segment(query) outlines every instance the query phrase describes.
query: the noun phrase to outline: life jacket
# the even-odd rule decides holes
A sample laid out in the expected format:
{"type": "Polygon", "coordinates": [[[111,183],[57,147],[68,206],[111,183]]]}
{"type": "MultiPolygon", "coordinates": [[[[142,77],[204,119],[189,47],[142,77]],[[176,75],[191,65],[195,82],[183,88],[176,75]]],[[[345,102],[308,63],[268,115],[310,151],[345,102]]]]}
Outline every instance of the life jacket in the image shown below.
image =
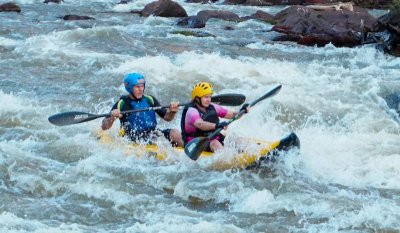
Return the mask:
{"type": "Polygon", "coordinates": [[[214,106],[211,104],[206,108],[206,112],[203,112],[199,109],[196,106],[193,102],[189,104],[184,107],[181,119],[181,130],[182,138],[184,142],[185,146],[187,143],[187,138],[190,137],[202,137],[207,136],[215,130],[204,131],[197,128],[195,132],[191,133],[186,132],[185,127],[185,120],[188,109],[191,107],[195,108],[199,113],[200,117],[205,121],[217,124],[219,123],[219,119],[218,114],[214,106]]]}
{"type": "MultiPolygon", "coordinates": [[[[126,117],[126,122],[121,122],[121,126],[120,135],[128,134],[131,138],[134,137],[139,137],[148,133],[155,130],[157,125],[156,115],[155,111],[145,111],[141,112],[130,114],[126,117]]],[[[149,108],[154,106],[154,101],[152,97],[145,94],[140,100],[136,100],[132,99],[128,96],[122,96],[118,102],[117,107],[120,111],[134,110],[139,109],[149,108]]]]}

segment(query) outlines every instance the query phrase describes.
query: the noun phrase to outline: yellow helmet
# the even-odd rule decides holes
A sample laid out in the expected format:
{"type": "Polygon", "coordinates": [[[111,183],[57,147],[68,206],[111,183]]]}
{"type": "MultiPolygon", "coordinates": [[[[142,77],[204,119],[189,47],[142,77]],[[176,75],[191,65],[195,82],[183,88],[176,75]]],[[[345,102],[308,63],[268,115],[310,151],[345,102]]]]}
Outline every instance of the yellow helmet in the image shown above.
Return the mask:
{"type": "Polygon", "coordinates": [[[213,93],[213,89],[211,84],[207,82],[200,82],[195,85],[192,90],[192,100],[196,98],[194,97],[200,97],[200,98],[207,95],[212,95],[213,93]]]}

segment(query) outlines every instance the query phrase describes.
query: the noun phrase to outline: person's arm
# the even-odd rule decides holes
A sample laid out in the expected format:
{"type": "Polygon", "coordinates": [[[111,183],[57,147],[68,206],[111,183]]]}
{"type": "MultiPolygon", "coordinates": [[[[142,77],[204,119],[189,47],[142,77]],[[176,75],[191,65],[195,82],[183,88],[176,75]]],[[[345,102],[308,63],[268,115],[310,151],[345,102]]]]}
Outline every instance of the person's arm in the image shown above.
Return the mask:
{"type": "MultiPolygon", "coordinates": [[[[167,121],[169,121],[173,120],[179,108],[178,104],[180,103],[176,102],[171,102],[171,103],[168,109],[160,109],[156,110],[156,113],[163,119],[167,121]]],[[[154,105],[152,106],[156,107],[161,106],[160,102],[153,96],[151,96],[154,102],[154,105]]]]}
{"type": "Polygon", "coordinates": [[[185,122],[185,126],[187,125],[188,128],[192,128],[193,132],[195,131],[194,127],[195,128],[205,131],[213,130],[215,128],[215,124],[213,123],[204,121],[201,117],[198,110],[192,107],[189,107],[186,113],[185,122]]]}
{"type": "MultiPolygon", "coordinates": [[[[236,116],[239,112],[236,112],[228,110],[218,105],[214,104],[214,108],[215,107],[217,112],[220,118],[221,117],[222,117],[226,119],[231,119],[236,116]]],[[[245,110],[247,114],[250,110],[250,106],[248,104],[244,104],[240,110],[238,111],[245,110]]]]}
{"type": "Polygon", "coordinates": [[[208,131],[216,129],[216,124],[214,123],[209,122],[205,121],[200,118],[201,119],[197,119],[194,123],[194,126],[199,129],[204,131],[208,131]]]}
{"type": "Polygon", "coordinates": [[[113,109],[115,110],[111,111],[111,116],[109,117],[104,118],[102,122],[102,126],[101,126],[103,130],[107,130],[111,128],[114,122],[117,118],[121,118],[122,116],[119,109],[113,109]]]}
{"type": "Polygon", "coordinates": [[[217,124],[210,122],[204,121],[199,114],[199,112],[195,109],[191,107],[190,107],[187,112],[185,122],[185,124],[191,125],[196,128],[203,131],[211,131],[216,129],[220,127],[226,129],[227,124],[225,123],[227,122],[221,122],[218,124],[217,124]]]}
{"type": "Polygon", "coordinates": [[[228,119],[232,119],[233,117],[237,115],[237,112],[232,111],[228,111],[224,117],[224,118],[228,119]]]}
{"type": "Polygon", "coordinates": [[[111,128],[114,122],[117,118],[121,118],[122,116],[122,115],[117,107],[117,106],[118,101],[113,107],[111,112],[111,116],[109,117],[105,117],[102,122],[101,128],[104,130],[107,130],[111,128]]]}
{"type": "Polygon", "coordinates": [[[102,130],[107,130],[111,128],[116,118],[112,116],[111,117],[107,117],[103,119],[101,127],[102,127],[102,130]]]}
{"type": "Polygon", "coordinates": [[[173,120],[175,116],[178,111],[179,107],[179,102],[171,102],[169,108],[168,108],[166,113],[163,118],[164,120],[169,121],[173,120]]]}

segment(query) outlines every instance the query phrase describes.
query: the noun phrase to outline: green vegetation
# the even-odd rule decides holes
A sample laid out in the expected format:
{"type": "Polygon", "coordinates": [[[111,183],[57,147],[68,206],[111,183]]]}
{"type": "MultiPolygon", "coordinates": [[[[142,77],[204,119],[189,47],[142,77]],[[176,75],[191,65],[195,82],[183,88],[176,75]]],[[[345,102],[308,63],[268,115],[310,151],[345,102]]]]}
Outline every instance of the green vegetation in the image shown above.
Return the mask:
{"type": "Polygon", "coordinates": [[[400,0],[353,0],[356,6],[359,6],[372,9],[374,8],[377,9],[387,9],[389,8],[393,10],[394,9],[400,9],[400,0]]]}
{"type": "Polygon", "coordinates": [[[400,10],[400,0],[393,0],[391,4],[390,5],[390,10],[400,10]]]}

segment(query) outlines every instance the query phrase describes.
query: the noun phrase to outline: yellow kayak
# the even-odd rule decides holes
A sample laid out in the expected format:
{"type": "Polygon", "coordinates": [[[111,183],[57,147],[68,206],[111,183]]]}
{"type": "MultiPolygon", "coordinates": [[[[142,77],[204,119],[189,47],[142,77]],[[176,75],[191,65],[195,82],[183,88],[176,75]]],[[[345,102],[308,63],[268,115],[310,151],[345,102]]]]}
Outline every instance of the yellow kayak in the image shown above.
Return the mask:
{"type": "MultiPolygon", "coordinates": [[[[252,139],[240,139],[241,143],[245,145],[241,151],[235,150],[229,153],[219,152],[214,153],[210,152],[202,152],[197,162],[201,163],[205,160],[205,163],[211,163],[212,168],[219,170],[224,170],[234,168],[257,168],[263,161],[272,159],[279,154],[278,151],[287,151],[294,148],[300,149],[300,143],[299,139],[295,133],[290,133],[289,135],[281,139],[271,142],[252,139]]],[[[173,147],[164,145],[148,144],[145,145],[125,142],[123,145],[124,147],[124,154],[129,155],[134,155],[138,157],[148,156],[149,157],[154,157],[160,160],[165,160],[170,158],[170,156],[186,156],[182,147],[173,147]]],[[[116,139],[114,138],[105,131],[99,131],[98,136],[99,142],[106,145],[120,146],[116,139]]]]}

